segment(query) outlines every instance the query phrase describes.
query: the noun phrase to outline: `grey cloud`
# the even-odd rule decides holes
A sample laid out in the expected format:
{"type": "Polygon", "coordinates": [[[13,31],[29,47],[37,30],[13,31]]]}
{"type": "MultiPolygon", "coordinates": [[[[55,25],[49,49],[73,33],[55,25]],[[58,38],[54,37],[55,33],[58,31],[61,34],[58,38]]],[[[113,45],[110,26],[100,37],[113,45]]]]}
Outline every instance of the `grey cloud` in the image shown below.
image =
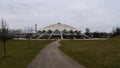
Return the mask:
{"type": "Polygon", "coordinates": [[[90,28],[94,31],[99,31],[97,30],[104,31],[108,31],[112,30],[112,27],[119,26],[120,26],[120,19],[119,21],[120,15],[120,9],[119,0],[84,0],[0,0],[0,17],[4,17],[10,25],[11,28],[18,28],[26,24],[32,25],[37,24],[39,25],[39,28],[43,27],[47,25],[53,24],[59,22],[66,24],[71,25],[78,28],[83,30],[88,27],[89,28],[90,28]],[[104,30],[103,28],[104,26],[104,30]],[[16,27],[17,26],[19,27],[16,27]]]}

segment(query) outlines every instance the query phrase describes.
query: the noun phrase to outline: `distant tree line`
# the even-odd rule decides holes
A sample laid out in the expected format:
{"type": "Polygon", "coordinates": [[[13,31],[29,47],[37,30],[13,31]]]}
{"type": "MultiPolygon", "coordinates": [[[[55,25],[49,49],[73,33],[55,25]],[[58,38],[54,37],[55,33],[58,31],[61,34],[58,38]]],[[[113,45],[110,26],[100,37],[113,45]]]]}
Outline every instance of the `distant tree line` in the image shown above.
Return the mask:
{"type": "Polygon", "coordinates": [[[112,34],[111,33],[103,32],[96,31],[94,32],[90,32],[90,29],[88,28],[86,28],[86,32],[84,34],[90,37],[91,38],[109,38],[112,34]]]}
{"type": "Polygon", "coordinates": [[[86,35],[92,38],[108,38],[113,37],[120,36],[120,27],[115,27],[117,28],[114,28],[112,32],[106,33],[108,32],[100,32],[98,31],[92,32],[91,33],[89,28],[86,28],[86,30],[85,35],[86,35]]]}

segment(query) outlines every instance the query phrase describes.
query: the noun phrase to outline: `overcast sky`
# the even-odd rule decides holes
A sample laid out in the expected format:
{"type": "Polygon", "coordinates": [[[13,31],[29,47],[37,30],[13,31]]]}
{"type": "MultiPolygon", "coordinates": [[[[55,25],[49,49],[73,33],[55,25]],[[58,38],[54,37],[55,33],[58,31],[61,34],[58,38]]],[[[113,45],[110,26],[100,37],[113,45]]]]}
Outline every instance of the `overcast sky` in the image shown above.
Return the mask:
{"type": "Polygon", "coordinates": [[[22,28],[24,28],[24,26],[33,26],[36,24],[38,24],[38,29],[42,28],[43,27],[47,26],[51,24],[55,24],[59,22],[63,24],[67,24],[77,28],[83,31],[86,29],[84,28],[90,28],[92,32],[93,31],[105,31],[110,32],[114,26],[115,27],[120,26],[120,0],[0,0],[0,17],[3,17],[9,25],[9,27],[13,29],[13,28],[17,29],[22,28]]]}

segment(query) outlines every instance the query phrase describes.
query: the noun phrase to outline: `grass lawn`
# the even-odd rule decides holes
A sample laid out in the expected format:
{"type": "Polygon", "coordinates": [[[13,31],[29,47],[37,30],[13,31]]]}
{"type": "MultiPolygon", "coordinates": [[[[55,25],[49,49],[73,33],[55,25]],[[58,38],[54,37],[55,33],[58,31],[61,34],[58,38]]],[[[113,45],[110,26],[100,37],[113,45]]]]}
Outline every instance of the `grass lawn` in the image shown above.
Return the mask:
{"type": "Polygon", "coordinates": [[[6,43],[7,53],[7,58],[4,58],[3,55],[4,55],[3,52],[3,45],[1,41],[0,44],[0,68],[26,68],[27,66],[37,54],[40,50],[41,49],[46,45],[50,43],[52,41],[45,40],[41,41],[43,40],[38,41],[32,40],[31,42],[31,46],[32,47],[28,48],[27,40],[11,40],[6,43]]]}
{"type": "Polygon", "coordinates": [[[73,40],[66,40],[60,41],[60,42],[62,46],[60,48],[62,51],[71,57],[79,63],[87,68],[120,68],[120,37],[117,37],[112,39],[106,40],[75,40],[77,41],[73,40]]]}

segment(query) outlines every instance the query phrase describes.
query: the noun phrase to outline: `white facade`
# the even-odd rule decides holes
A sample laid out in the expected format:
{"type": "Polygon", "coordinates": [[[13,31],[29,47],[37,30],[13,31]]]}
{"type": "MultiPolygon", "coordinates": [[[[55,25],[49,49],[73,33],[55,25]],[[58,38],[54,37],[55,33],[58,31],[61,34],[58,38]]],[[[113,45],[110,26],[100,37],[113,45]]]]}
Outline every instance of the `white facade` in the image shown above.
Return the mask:
{"type": "Polygon", "coordinates": [[[79,31],[79,30],[71,26],[59,23],[51,25],[50,25],[39,30],[41,31],[45,30],[46,31],[52,30],[53,31],[57,30],[61,31],[65,30],[68,31],[72,30],[73,31],[79,31]]]}

